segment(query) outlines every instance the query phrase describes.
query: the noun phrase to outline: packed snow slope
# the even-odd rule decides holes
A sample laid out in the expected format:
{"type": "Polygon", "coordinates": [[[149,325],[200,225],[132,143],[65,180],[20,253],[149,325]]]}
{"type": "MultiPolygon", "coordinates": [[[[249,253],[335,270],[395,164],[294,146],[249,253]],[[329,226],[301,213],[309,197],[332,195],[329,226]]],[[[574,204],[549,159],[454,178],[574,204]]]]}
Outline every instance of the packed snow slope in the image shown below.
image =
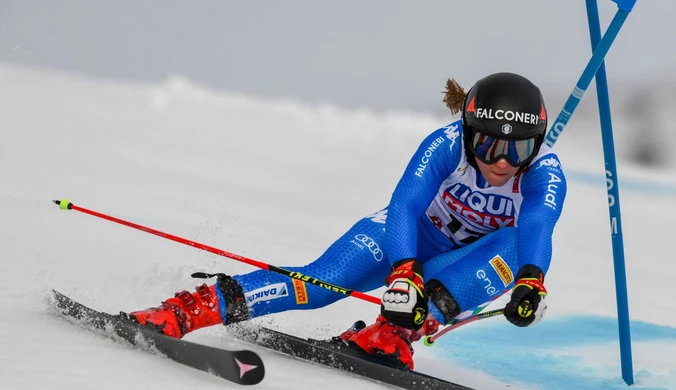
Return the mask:
{"type": "MultiPolygon", "coordinates": [[[[253,267],[81,213],[60,211],[51,201],[66,198],[78,205],[279,266],[300,265],[315,259],[358,219],[385,206],[408,159],[426,134],[454,119],[400,112],[378,113],[255,98],[211,91],[178,78],[153,86],[56,74],[0,64],[0,389],[17,389],[205,389],[236,388],[218,378],[133,349],[85,331],[49,314],[45,298],[52,287],[97,309],[114,313],[149,307],[183,289],[191,290],[201,282],[190,278],[192,271],[245,273],[253,267]]],[[[569,176],[568,198],[554,237],[554,257],[546,282],[549,292],[549,312],[543,323],[522,330],[497,317],[464,327],[440,339],[434,348],[416,347],[418,370],[475,388],[616,389],[625,387],[620,377],[613,270],[602,154],[596,122],[582,123],[574,118],[556,146],[569,176]]],[[[674,272],[672,244],[676,215],[676,180],[672,172],[651,172],[620,163],[620,180],[632,328],[636,388],[676,388],[676,309],[672,295],[674,272]]],[[[326,337],[340,332],[358,319],[374,320],[378,306],[349,297],[332,306],[320,310],[283,313],[253,321],[302,336],[326,337]]],[[[249,346],[262,354],[268,373],[259,389],[344,388],[376,389],[382,386],[249,346]]],[[[230,338],[225,327],[214,327],[187,335],[190,340],[226,348],[249,347],[230,338]]]]}

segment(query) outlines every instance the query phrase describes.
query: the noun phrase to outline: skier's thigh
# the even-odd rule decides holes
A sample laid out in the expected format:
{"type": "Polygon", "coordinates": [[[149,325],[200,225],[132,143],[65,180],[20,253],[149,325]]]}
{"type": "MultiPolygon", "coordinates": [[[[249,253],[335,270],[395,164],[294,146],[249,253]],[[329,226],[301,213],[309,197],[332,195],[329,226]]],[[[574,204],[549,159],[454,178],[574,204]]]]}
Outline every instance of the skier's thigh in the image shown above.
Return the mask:
{"type": "MultiPolygon", "coordinates": [[[[384,232],[384,225],[365,218],[355,224],[326,250],[317,260],[304,266],[282,268],[337,285],[337,286],[358,291],[368,291],[381,287],[390,270],[389,261],[382,251],[384,232]]],[[[261,270],[243,275],[237,275],[233,277],[243,287],[251,313],[255,316],[296,309],[312,309],[325,306],[346,297],[346,295],[318,286],[279,274],[261,270]]]]}
{"type": "Polygon", "coordinates": [[[462,311],[471,310],[480,305],[498,297],[505,291],[513,287],[515,275],[518,269],[518,263],[516,249],[514,245],[515,240],[516,228],[504,228],[486,236],[472,244],[455,251],[441,254],[429,260],[424,264],[426,280],[436,279],[446,287],[455,299],[462,311]]]}

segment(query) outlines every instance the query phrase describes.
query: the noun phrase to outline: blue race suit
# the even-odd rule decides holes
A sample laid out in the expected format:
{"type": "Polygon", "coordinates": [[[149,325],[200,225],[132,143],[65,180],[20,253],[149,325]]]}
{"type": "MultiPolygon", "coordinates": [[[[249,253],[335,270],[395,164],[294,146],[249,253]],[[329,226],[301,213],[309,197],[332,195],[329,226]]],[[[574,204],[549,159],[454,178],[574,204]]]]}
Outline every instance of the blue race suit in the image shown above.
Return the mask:
{"type": "MultiPolygon", "coordinates": [[[[360,220],[335,242],[315,261],[302,267],[282,267],[353,290],[365,292],[382,287],[391,270],[391,264],[404,258],[416,258],[422,262],[426,280],[436,279],[446,287],[463,311],[471,310],[499,296],[513,287],[515,275],[522,265],[535,264],[546,273],[551,262],[553,229],[560,215],[566,193],[566,182],[558,157],[548,146],[544,145],[528,167],[501,187],[492,187],[466,160],[461,120],[434,131],[423,141],[413,156],[395,189],[387,207],[360,220]]],[[[314,309],[328,305],[347,296],[272,272],[262,270],[232,277],[243,287],[251,318],[289,310],[314,309]]],[[[444,323],[442,314],[430,303],[430,311],[439,322],[444,323]]],[[[218,289],[221,316],[225,319],[225,300],[218,289]]]]}

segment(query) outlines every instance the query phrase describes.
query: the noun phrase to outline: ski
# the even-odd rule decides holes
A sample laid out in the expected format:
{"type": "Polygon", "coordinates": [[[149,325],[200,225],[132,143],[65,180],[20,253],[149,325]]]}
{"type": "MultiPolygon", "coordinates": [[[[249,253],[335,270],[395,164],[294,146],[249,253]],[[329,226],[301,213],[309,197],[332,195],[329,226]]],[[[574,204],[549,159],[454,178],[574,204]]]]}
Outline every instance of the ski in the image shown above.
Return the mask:
{"type": "Polygon", "coordinates": [[[404,389],[455,390],[471,390],[470,388],[417,372],[396,367],[392,362],[381,358],[369,355],[361,351],[327,341],[301,338],[266,328],[249,329],[241,328],[235,332],[238,339],[307,361],[338,369],[372,381],[383,383],[404,389]]]}
{"type": "Polygon", "coordinates": [[[245,350],[231,351],[173,338],[151,331],[117,316],[97,311],[71,299],[53,289],[53,301],[57,314],[89,329],[101,331],[108,336],[114,339],[121,339],[148,352],[161,354],[178,363],[213,374],[229,381],[242,385],[256,385],[264,379],[265,369],[261,358],[252,351],[245,350]]]}

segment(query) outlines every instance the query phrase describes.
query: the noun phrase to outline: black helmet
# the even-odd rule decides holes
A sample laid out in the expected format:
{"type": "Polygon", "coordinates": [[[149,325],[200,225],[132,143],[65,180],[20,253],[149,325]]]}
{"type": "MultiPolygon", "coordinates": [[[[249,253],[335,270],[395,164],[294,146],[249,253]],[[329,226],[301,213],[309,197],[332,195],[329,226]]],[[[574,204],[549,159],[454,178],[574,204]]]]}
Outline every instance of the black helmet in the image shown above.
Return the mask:
{"type": "Polygon", "coordinates": [[[543,98],[539,88],[523,76],[512,73],[496,73],[479,80],[468,92],[463,105],[463,115],[464,141],[468,162],[476,168],[476,157],[485,163],[491,164],[504,157],[513,166],[525,167],[537,154],[544,140],[547,126],[547,116],[543,98]]]}

